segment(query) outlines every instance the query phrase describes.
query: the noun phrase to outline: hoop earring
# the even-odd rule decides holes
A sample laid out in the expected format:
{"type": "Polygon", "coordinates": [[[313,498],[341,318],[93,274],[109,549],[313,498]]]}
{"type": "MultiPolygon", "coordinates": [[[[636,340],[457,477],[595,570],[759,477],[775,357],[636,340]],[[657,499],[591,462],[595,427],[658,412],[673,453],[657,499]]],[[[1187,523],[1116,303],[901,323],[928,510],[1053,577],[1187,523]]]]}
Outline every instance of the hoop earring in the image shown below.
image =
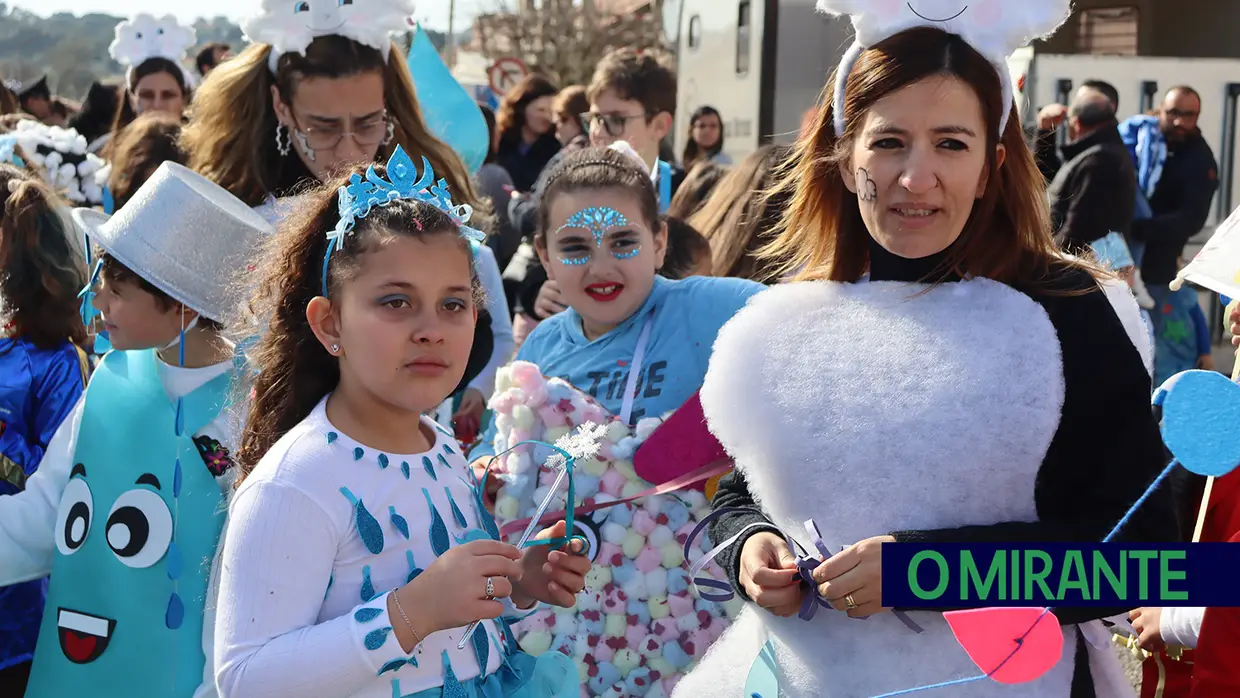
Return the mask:
{"type": "Polygon", "coordinates": [[[383,141],[382,140],[382,145],[387,145],[391,144],[394,139],[394,134],[395,130],[394,123],[389,120],[387,124],[387,132],[385,137],[383,141]]]}
{"type": "Polygon", "coordinates": [[[309,146],[306,135],[297,129],[294,129],[294,134],[296,135],[300,149],[307,158],[312,162],[316,162],[316,153],[314,149],[309,146]]]}
{"type": "Polygon", "coordinates": [[[291,138],[289,138],[286,127],[279,122],[276,127],[275,139],[278,152],[282,157],[286,157],[290,154],[291,148],[291,138]]]}

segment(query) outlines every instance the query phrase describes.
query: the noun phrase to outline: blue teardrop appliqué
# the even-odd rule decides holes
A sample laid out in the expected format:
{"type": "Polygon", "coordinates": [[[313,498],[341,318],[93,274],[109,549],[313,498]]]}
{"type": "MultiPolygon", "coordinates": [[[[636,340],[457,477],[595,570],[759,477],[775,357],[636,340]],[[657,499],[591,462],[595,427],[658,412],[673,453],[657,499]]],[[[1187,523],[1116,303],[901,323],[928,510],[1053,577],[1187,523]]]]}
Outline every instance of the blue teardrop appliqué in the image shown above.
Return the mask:
{"type": "Polygon", "coordinates": [[[384,536],[380,524],[367,509],[362,500],[358,499],[348,488],[341,488],[340,492],[353,503],[355,511],[355,522],[357,530],[367,550],[373,554],[379,554],[384,549],[384,536]]]}
{"type": "Polygon", "coordinates": [[[386,641],[387,635],[393,629],[389,626],[370,631],[365,638],[364,643],[367,649],[373,651],[382,647],[386,641]]]}
{"type": "Polygon", "coordinates": [[[450,488],[445,487],[445,492],[448,498],[454,519],[458,527],[463,529],[468,527],[468,523],[463,513],[455,502],[449,489],[450,488]]]}
{"type": "Polygon", "coordinates": [[[443,454],[437,454],[437,459],[441,465],[445,466],[450,468],[451,466],[446,459],[443,454]]]}
{"type": "Polygon", "coordinates": [[[394,506],[389,506],[390,518],[394,528],[407,540],[410,538],[409,528],[405,519],[396,512],[394,506]]]}
{"type": "Polygon", "coordinates": [[[407,560],[410,572],[407,578],[407,583],[412,581],[423,572],[423,569],[417,567],[414,558],[412,551],[407,550],[406,553],[407,560]]]}
{"type": "Polygon", "coordinates": [[[334,572],[332,572],[329,577],[329,580],[325,591],[324,598],[326,600],[334,583],[334,572]]]}
{"type": "Polygon", "coordinates": [[[429,457],[423,456],[422,459],[422,463],[424,468],[428,474],[433,480],[437,480],[437,475],[435,472],[432,462],[429,457]]]}
{"type": "Polygon", "coordinates": [[[386,469],[390,463],[388,456],[384,454],[380,454],[378,457],[378,462],[381,468],[386,469]]]}
{"type": "Polygon", "coordinates": [[[333,444],[338,438],[339,435],[335,431],[326,433],[327,444],[333,444]]]}
{"type": "Polygon", "coordinates": [[[182,489],[183,477],[182,467],[178,456],[175,460],[174,465],[173,490],[173,497],[177,499],[180,495],[182,489]]]}
{"type": "Polygon", "coordinates": [[[361,460],[364,455],[364,450],[360,447],[355,447],[353,450],[353,456],[355,461],[361,460]]]}
{"type": "Polygon", "coordinates": [[[390,661],[383,665],[383,666],[378,673],[378,677],[390,671],[396,671],[403,667],[407,662],[403,659],[398,659],[390,661]]]}
{"type": "Polygon", "coordinates": [[[355,621],[362,623],[367,623],[382,615],[382,611],[380,609],[372,608],[362,608],[355,612],[354,617],[355,621]]]}
{"type": "Polygon", "coordinates": [[[410,467],[408,463],[404,461],[402,461],[400,468],[403,475],[406,480],[410,480],[410,467]]]}
{"type": "Polygon", "coordinates": [[[442,653],[443,671],[444,671],[441,698],[469,698],[469,694],[456,678],[453,670],[448,652],[445,649],[442,653]]]}
{"type": "Polygon", "coordinates": [[[166,564],[167,574],[170,580],[176,580],[180,578],[183,570],[183,557],[179,547],[174,540],[169,545],[166,555],[166,564]]]}
{"type": "Polygon", "coordinates": [[[451,446],[445,443],[443,446],[444,450],[450,455],[456,455],[455,451],[451,448],[451,446]]]}
{"type": "Polygon", "coordinates": [[[450,549],[450,541],[445,523],[434,505],[428,490],[423,488],[423,492],[426,499],[431,517],[430,535],[433,553],[437,557],[441,556],[450,549]]]}
{"type": "Polygon", "coordinates": [[[173,630],[179,629],[183,624],[185,613],[185,608],[180,596],[174,593],[170,596],[166,612],[165,619],[166,627],[173,630]]]}
{"type": "Polygon", "coordinates": [[[500,540],[500,534],[496,523],[493,517],[487,509],[482,501],[481,488],[475,488],[473,497],[475,512],[483,527],[493,540],[500,540]]]}
{"type": "Polygon", "coordinates": [[[480,627],[476,629],[471,638],[479,666],[484,675],[487,671],[490,649],[490,635],[485,627],[480,627]]]}
{"type": "Polygon", "coordinates": [[[370,566],[363,566],[363,580],[360,593],[362,601],[366,603],[370,602],[376,596],[370,573],[370,566]]]}

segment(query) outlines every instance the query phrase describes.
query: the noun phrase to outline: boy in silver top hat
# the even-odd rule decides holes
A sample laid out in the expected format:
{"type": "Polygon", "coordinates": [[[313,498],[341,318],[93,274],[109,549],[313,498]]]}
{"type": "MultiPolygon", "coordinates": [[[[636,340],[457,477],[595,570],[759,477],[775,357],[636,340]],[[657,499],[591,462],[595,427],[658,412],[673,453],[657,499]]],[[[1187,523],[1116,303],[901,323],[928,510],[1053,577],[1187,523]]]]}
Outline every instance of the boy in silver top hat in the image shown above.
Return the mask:
{"type": "Polygon", "coordinates": [[[242,372],[238,350],[221,335],[221,322],[232,315],[231,281],[245,269],[258,240],[271,232],[268,223],[223,189],[181,166],[166,162],[114,217],[79,208],[73,217],[89,240],[102,251],[83,302],[95,307],[115,349],[102,359],[84,395],[52,439],[40,467],[21,494],[0,498],[0,585],[53,574],[29,685],[29,696],[198,698],[215,694],[211,663],[212,622],[204,617],[211,564],[222,531],[239,405],[230,404],[242,372]]]}

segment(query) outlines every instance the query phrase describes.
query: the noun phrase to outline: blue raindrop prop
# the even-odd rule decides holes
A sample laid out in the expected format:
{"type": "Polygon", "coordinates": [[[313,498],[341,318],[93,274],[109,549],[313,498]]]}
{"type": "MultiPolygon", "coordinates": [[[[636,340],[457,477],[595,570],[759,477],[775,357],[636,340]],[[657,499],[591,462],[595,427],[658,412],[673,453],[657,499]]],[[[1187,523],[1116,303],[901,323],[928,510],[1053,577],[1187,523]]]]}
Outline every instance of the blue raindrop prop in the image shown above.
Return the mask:
{"type": "Polygon", "coordinates": [[[374,599],[376,595],[370,572],[370,566],[363,566],[363,580],[360,594],[363,602],[367,603],[374,599]]]}
{"type": "Polygon", "coordinates": [[[378,462],[381,468],[386,469],[390,463],[388,456],[384,454],[380,454],[378,457],[378,462]]]}
{"type": "Polygon", "coordinates": [[[339,436],[335,431],[327,433],[326,437],[328,444],[334,443],[339,437],[339,436]]]}
{"type": "Polygon", "coordinates": [[[489,132],[484,118],[475,100],[452,75],[420,24],[415,29],[407,59],[407,63],[424,120],[432,133],[455,150],[472,174],[477,172],[484,162],[489,149],[489,132]]]}
{"type": "Polygon", "coordinates": [[[489,633],[480,630],[472,633],[472,641],[474,650],[477,657],[478,664],[483,674],[485,674],[488,666],[491,639],[489,633]]]}
{"type": "Polygon", "coordinates": [[[410,537],[409,528],[406,520],[396,512],[394,506],[389,506],[390,519],[393,526],[407,541],[410,537]]]}
{"type": "Polygon", "coordinates": [[[406,480],[410,480],[410,467],[408,463],[404,461],[402,461],[400,468],[403,475],[406,480]]]}
{"type": "Polygon", "coordinates": [[[166,568],[169,579],[174,581],[179,579],[182,573],[183,567],[183,556],[175,540],[170,542],[166,557],[166,568]]]}
{"type": "Polygon", "coordinates": [[[445,487],[445,492],[447,496],[454,519],[458,527],[463,529],[468,527],[468,523],[463,513],[456,503],[448,487],[445,487]]]}
{"type": "Polygon", "coordinates": [[[430,536],[433,551],[436,557],[443,556],[450,548],[450,541],[445,523],[434,505],[428,490],[423,488],[423,492],[426,499],[431,517],[430,536]]]}
{"type": "Polygon", "coordinates": [[[174,499],[175,498],[179,497],[182,489],[183,479],[182,467],[178,456],[175,460],[174,465],[173,492],[174,499]]]}
{"type": "Polygon", "coordinates": [[[444,450],[450,455],[456,455],[455,451],[451,448],[451,446],[445,443],[443,446],[444,450]]]}
{"type": "Polygon", "coordinates": [[[442,659],[444,670],[441,698],[469,698],[469,693],[463,685],[456,679],[451,663],[448,651],[444,650],[442,653],[442,659]]]}
{"type": "Polygon", "coordinates": [[[166,626],[170,629],[174,630],[178,629],[182,626],[185,615],[185,608],[180,596],[174,593],[170,597],[166,611],[165,620],[166,626]]]}
{"type": "Polygon", "coordinates": [[[384,536],[380,524],[367,509],[362,501],[356,497],[347,487],[343,487],[339,490],[354,505],[356,528],[368,551],[375,555],[383,551],[384,544],[384,536]]]}
{"type": "Polygon", "coordinates": [[[373,651],[382,647],[386,641],[387,634],[392,631],[392,626],[387,626],[374,630],[368,633],[365,638],[364,643],[367,649],[373,651]]]}
{"type": "Polygon", "coordinates": [[[417,567],[414,558],[412,551],[408,550],[406,552],[407,561],[410,569],[410,572],[407,578],[407,583],[412,581],[424,571],[422,569],[417,567]]]}
{"type": "Polygon", "coordinates": [[[396,671],[403,667],[407,662],[403,659],[397,659],[385,663],[378,673],[379,677],[390,671],[396,671]]]}
{"type": "Polygon", "coordinates": [[[434,469],[433,464],[429,457],[423,455],[422,460],[422,464],[424,468],[428,474],[433,480],[437,480],[437,475],[434,469]]]}
{"type": "MultiPolygon", "coordinates": [[[[175,434],[179,436],[183,435],[184,429],[183,398],[178,398],[175,407],[175,434]]],[[[183,365],[184,361],[182,357],[180,364],[183,365]]],[[[184,342],[182,341],[182,352],[184,342]]],[[[182,339],[183,341],[183,332],[182,334],[182,339]]]]}
{"type": "Polygon", "coordinates": [[[437,454],[437,459],[441,465],[450,468],[451,466],[445,458],[443,454],[437,454]]]}
{"type": "Polygon", "coordinates": [[[364,455],[364,450],[360,447],[355,447],[353,450],[353,456],[355,461],[361,460],[364,455]]]}
{"type": "Polygon", "coordinates": [[[104,214],[112,215],[115,211],[115,204],[114,197],[109,187],[105,186],[102,193],[102,206],[104,214]]]}
{"type": "Polygon", "coordinates": [[[355,612],[354,617],[355,621],[362,623],[367,623],[379,617],[382,613],[381,609],[371,608],[362,608],[355,612]]]}

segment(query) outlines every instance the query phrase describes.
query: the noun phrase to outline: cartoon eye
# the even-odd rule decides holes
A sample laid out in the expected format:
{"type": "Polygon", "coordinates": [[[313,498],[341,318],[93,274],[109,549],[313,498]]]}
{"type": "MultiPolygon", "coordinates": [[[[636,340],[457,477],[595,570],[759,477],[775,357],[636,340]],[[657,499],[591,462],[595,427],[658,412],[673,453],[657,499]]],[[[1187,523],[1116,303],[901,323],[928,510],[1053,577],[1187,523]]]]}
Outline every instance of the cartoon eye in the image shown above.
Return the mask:
{"type": "Polygon", "coordinates": [[[136,39],[141,40],[143,39],[143,33],[141,32],[137,32],[136,35],[136,39]]]}
{"type": "MultiPolygon", "coordinates": [[[[82,546],[89,532],[93,516],[93,498],[89,486],[83,478],[73,477],[69,481],[63,493],[58,512],[56,528],[56,542],[59,552],[64,556],[72,555],[82,546]]],[[[74,470],[83,469],[79,464],[74,470]]]]}
{"type": "Polygon", "coordinates": [[[582,535],[586,540],[588,548],[585,555],[593,562],[599,556],[600,525],[593,520],[594,512],[575,519],[574,524],[573,536],[582,535]]]}
{"type": "Polygon", "coordinates": [[[147,568],[161,560],[169,546],[172,536],[172,518],[168,507],[158,493],[145,489],[134,489],[121,494],[114,504],[107,520],[106,535],[108,544],[121,563],[131,568],[147,568]]]}
{"type": "Polygon", "coordinates": [[[159,35],[163,35],[164,34],[164,30],[162,28],[158,28],[156,32],[158,36],[159,35]]]}
{"type": "Polygon", "coordinates": [[[302,1],[300,2],[296,2],[294,6],[294,13],[310,12],[309,2],[302,1]]]}

